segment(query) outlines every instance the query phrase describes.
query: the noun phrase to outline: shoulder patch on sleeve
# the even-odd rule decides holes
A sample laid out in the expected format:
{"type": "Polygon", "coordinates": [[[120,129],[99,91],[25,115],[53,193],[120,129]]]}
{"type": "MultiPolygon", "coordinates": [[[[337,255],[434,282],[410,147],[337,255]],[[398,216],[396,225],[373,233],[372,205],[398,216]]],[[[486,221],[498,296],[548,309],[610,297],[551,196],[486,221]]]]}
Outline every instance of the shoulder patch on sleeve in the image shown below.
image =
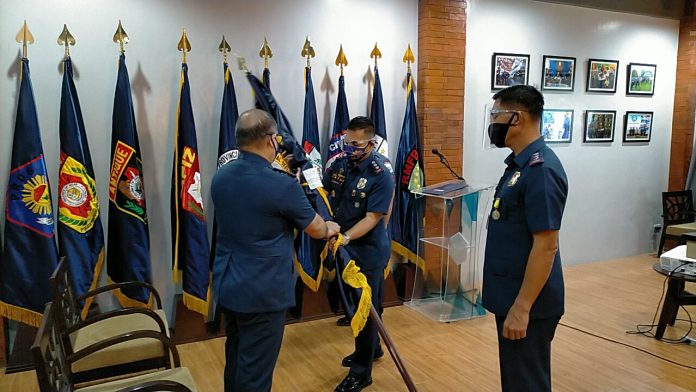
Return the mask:
{"type": "Polygon", "coordinates": [[[530,168],[531,167],[536,166],[541,164],[545,162],[541,153],[542,152],[536,152],[531,155],[529,163],[530,168]]]}

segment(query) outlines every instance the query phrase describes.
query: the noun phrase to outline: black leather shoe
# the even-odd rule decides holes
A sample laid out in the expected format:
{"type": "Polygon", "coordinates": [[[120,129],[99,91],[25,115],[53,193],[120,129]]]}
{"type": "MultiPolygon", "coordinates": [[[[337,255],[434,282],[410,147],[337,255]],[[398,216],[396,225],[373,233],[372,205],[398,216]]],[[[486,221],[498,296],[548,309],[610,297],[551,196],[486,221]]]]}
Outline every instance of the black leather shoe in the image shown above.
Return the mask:
{"type": "MultiPolygon", "coordinates": [[[[344,358],[343,358],[342,362],[342,366],[347,367],[351,367],[355,354],[356,353],[352,353],[344,358]]],[[[373,361],[375,361],[384,356],[384,352],[381,346],[381,345],[374,351],[373,361]]]]}
{"type": "Polygon", "coordinates": [[[339,318],[336,322],[336,324],[339,326],[350,326],[351,320],[351,319],[346,316],[345,316],[341,318],[339,318]]]}
{"type": "Polygon", "coordinates": [[[358,392],[362,390],[373,383],[371,377],[360,378],[350,374],[335,388],[335,392],[358,392]]]}

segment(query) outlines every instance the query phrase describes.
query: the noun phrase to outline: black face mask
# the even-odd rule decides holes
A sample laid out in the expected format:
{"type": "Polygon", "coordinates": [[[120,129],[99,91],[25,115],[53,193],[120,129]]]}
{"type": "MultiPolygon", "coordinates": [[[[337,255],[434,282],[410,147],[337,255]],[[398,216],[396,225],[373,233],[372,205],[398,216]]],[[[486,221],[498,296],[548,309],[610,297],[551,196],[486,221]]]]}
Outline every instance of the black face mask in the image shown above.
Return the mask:
{"type": "Polygon", "coordinates": [[[488,133],[491,143],[497,147],[502,148],[506,147],[505,142],[506,136],[513,121],[517,113],[513,113],[510,119],[507,123],[490,123],[488,129],[488,133]]]}

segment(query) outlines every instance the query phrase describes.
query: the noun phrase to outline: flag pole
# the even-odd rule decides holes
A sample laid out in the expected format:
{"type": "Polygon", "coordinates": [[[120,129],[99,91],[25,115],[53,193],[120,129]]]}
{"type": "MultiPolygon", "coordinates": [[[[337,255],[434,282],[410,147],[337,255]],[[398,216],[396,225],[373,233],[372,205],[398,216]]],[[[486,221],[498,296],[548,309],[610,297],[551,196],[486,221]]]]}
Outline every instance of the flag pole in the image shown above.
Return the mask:
{"type": "Polygon", "coordinates": [[[414,54],[411,49],[410,45],[409,43],[406,51],[403,57],[403,62],[407,64],[407,72],[411,74],[411,63],[415,62],[415,58],[414,54]]]}
{"type": "Polygon", "coordinates": [[[183,58],[182,63],[186,65],[186,53],[191,51],[191,46],[189,41],[187,37],[186,30],[187,29],[183,28],[183,32],[180,40],[177,46],[177,49],[183,53],[183,58]]]}
{"type": "Polygon", "coordinates": [[[22,44],[22,58],[27,58],[27,48],[28,44],[33,44],[35,41],[33,36],[28,27],[26,20],[25,19],[23,25],[20,29],[16,37],[16,42],[22,44]]]}
{"type": "Polygon", "coordinates": [[[121,20],[119,20],[119,23],[116,31],[113,38],[113,42],[119,44],[120,55],[125,53],[124,45],[128,43],[129,42],[129,38],[122,26],[121,20]]]}
{"type": "Polygon", "coordinates": [[[375,45],[370,55],[371,58],[374,58],[374,67],[376,71],[377,67],[378,58],[381,58],[382,56],[381,52],[378,47],[377,43],[375,43],[375,45]]]}
{"type": "Polygon", "coordinates": [[[66,59],[70,57],[70,50],[69,46],[74,46],[76,42],[74,37],[69,31],[66,24],[64,24],[64,27],[57,40],[58,46],[64,46],[65,50],[65,57],[66,59]]]}
{"type": "Polygon", "coordinates": [[[264,41],[262,46],[259,52],[259,57],[263,58],[264,62],[264,69],[268,69],[269,67],[269,60],[272,56],[273,58],[273,53],[269,45],[266,37],[264,37],[264,41]]]}
{"type": "Polygon", "coordinates": [[[312,48],[308,35],[301,51],[301,56],[306,58],[307,63],[306,68],[311,69],[310,59],[314,57],[315,57],[315,52],[313,46],[312,48]]]}
{"type": "Polygon", "coordinates": [[[347,59],[344,52],[341,43],[339,52],[337,57],[335,61],[335,65],[340,66],[340,76],[344,76],[343,69],[345,68],[343,67],[348,65],[347,59]]]}
{"type": "Polygon", "coordinates": [[[225,64],[228,64],[228,53],[230,53],[231,49],[231,48],[227,41],[226,40],[224,35],[223,34],[222,39],[218,49],[223,55],[223,59],[225,64]]]}

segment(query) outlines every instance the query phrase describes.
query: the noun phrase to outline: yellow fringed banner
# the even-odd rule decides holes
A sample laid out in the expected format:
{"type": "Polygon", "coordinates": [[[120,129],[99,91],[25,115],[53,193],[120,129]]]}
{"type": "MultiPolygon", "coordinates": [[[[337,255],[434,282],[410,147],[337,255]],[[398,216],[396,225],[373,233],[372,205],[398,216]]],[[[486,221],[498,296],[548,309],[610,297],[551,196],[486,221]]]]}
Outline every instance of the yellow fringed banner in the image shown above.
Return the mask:
{"type": "MultiPolygon", "coordinates": [[[[143,308],[154,309],[154,294],[150,293],[147,304],[136,300],[132,299],[125,295],[120,289],[117,289],[111,292],[115,296],[119,303],[123,308],[143,308]]],[[[107,277],[107,284],[113,284],[115,283],[111,278],[107,277]]]]}
{"type": "Polygon", "coordinates": [[[365,326],[370,315],[372,293],[366,277],[360,270],[353,259],[350,261],[343,271],[342,278],[347,284],[354,288],[362,289],[359,304],[351,321],[351,329],[354,337],[357,337],[360,332],[365,326]]]}
{"type": "Polygon", "coordinates": [[[32,326],[39,328],[41,323],[43,314],[24,308],[23,308],[0,301],[0,316],[32,326]]]}
{"type": "MultiPolygon", "coordinates": [[[[104,261],[104,248],[102,247],[100,251],[94,271],[93,275],[93,279],[88,292],[93,290],[98,286],[104,261]]],[[[81,319],[84,320],[87,316],[90,307],[94,298],[95,297],[88,297],[85,301],[85,303],[81,313],[81,319]]]]}

